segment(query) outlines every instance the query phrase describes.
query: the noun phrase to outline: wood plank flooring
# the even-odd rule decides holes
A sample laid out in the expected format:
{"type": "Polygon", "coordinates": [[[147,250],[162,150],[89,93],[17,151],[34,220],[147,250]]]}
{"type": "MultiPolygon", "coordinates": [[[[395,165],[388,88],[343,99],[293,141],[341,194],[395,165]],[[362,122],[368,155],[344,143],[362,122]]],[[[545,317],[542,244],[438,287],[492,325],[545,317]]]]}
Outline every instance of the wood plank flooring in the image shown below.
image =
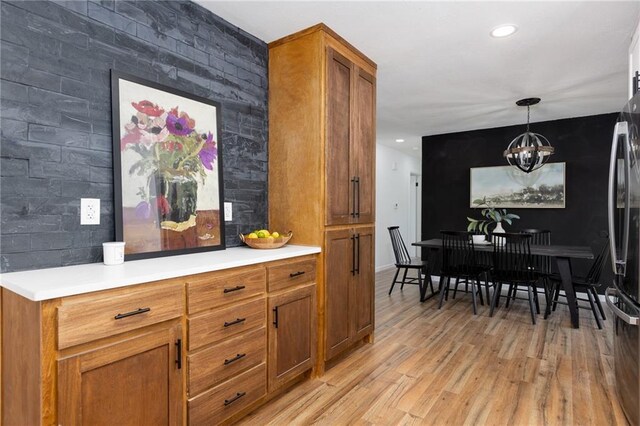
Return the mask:
{"type": "Polygon", "coordinates": [[[306,381],[243,419],[241,425],[300,425],[312,424],[325,425],[367,424],[394,425],[623,425],[627,424],[615,393],[613,370],[612,321],[608,315],[604,330],[598,330],[589,311],[580,311],[580,329],[572,329],[567,308],[560,305],[547,321],[539,314],[537,326],[532,325],[527,301],[517,300],[507,311],[502,305],[490,319],[487,306],[480,306],[477,317],[472,314],[470,295],[460,294],[438,310],[436,299],[420,304],[417,286],[408,286],[401,292],[397,287],[391,296],[387,296],[393,269],[376,274],[376,320],[375,343],[361,347],[318,379],[306,381]]]}

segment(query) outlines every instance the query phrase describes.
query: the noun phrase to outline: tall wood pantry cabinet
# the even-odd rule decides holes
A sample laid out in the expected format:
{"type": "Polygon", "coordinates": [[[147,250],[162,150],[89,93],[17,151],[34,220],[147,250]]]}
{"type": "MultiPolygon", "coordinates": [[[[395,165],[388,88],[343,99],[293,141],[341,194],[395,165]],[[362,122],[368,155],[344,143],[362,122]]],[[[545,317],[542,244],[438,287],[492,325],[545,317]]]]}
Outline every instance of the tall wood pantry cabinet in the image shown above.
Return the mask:
{"type": "Polygon", "coordinates": [[[372,342],[374,323],[374,257],[376,64],[322,23],[269,44],[269,223],[273,229],[294,230],[294,243],[322,246],[317,281],[319,313],[318,336],[319,344],[318,371],[322,373],[325,363],[363,340],[372,342]]]}

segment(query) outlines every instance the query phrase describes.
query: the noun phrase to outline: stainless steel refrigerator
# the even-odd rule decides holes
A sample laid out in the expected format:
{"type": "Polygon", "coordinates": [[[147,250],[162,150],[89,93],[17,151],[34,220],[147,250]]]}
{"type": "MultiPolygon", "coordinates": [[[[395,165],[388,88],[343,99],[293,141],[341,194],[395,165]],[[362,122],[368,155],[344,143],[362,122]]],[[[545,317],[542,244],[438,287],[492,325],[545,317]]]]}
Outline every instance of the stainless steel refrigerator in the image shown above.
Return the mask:
{"type": "Polygon", "coordinates": [[[615,278],[606,292],[606,302],[615,316],[614,331],[614,362],[617,393],[627,418],[632,425],[640,425],[640,341],[639,337],[640,317],[640,117],[640,92],[628,102],[620,114],[614,130],[610,163],[608,205],[609,227],[612,266],[615,278]]]}

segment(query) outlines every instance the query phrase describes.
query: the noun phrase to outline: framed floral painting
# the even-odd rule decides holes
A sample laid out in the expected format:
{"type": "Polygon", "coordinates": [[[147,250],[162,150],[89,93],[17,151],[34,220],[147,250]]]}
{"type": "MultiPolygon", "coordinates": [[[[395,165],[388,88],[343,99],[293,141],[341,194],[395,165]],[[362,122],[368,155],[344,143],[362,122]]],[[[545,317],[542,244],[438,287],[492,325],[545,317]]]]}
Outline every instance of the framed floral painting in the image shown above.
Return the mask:
{"type": "Polygon", "coordinates": [[[125,260],[225,249],[224,226],[221,206],[223,201],[222,154],[220,145],[221,111],[219,103],[136,77],[112,71],[112,103],[114,170],[115,220],[117,240],[125,242],[125,260]]]}

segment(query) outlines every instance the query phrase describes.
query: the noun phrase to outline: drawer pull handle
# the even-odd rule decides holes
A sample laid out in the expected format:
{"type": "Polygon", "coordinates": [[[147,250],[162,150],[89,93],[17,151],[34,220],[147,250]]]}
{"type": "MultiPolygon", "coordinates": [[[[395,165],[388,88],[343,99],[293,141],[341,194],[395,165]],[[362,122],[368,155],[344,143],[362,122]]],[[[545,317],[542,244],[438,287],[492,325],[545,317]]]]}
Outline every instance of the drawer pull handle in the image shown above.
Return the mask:
{"type": "Polygon", "coordinates": [[[244,289],[247,287],[244,285],[238,285],[238,286],[231,288],[224,288],[223,293],[228,293],[244,289]]]}
{"type": "Polygon", "coordinates": [[[116,321],[117,320],[136,315],[148,312],[152,309],[147,307],[148,308],[138,308],[137,310],[129,312],[122,314],[118,314],[114,317],[116,321]]]}
{"type": "Polygon", "coordinates": [[[230,322],[226,322],[224,323],[224,327],[228,327],[237,324],[242,323],[247,320],[245,319],[247,318],[238,318],[235,320],[230,322]]]}
{"type": "Polygon", "coordinates": [[[230,359],[225,359],[224,361],[224,365],[228,365],[232,363],[241,359],[246,356],[246,353],[241,353],[243,354],[238,354],[234,357],[230,359]]]}
{"type": "Polygon", "coordinates": [[[224,406],[228,406],[229,405],[246,395],[246,392],[237,392],[235,396],[229,399],[225,399],[224,404],[224,406]]]}
{"type": "Polygon", "coordinates": [[[289,274],[291,278],[292,278],[305,274],[305,271],[297,271],[299,272],[291,273],[289,274]]]}

